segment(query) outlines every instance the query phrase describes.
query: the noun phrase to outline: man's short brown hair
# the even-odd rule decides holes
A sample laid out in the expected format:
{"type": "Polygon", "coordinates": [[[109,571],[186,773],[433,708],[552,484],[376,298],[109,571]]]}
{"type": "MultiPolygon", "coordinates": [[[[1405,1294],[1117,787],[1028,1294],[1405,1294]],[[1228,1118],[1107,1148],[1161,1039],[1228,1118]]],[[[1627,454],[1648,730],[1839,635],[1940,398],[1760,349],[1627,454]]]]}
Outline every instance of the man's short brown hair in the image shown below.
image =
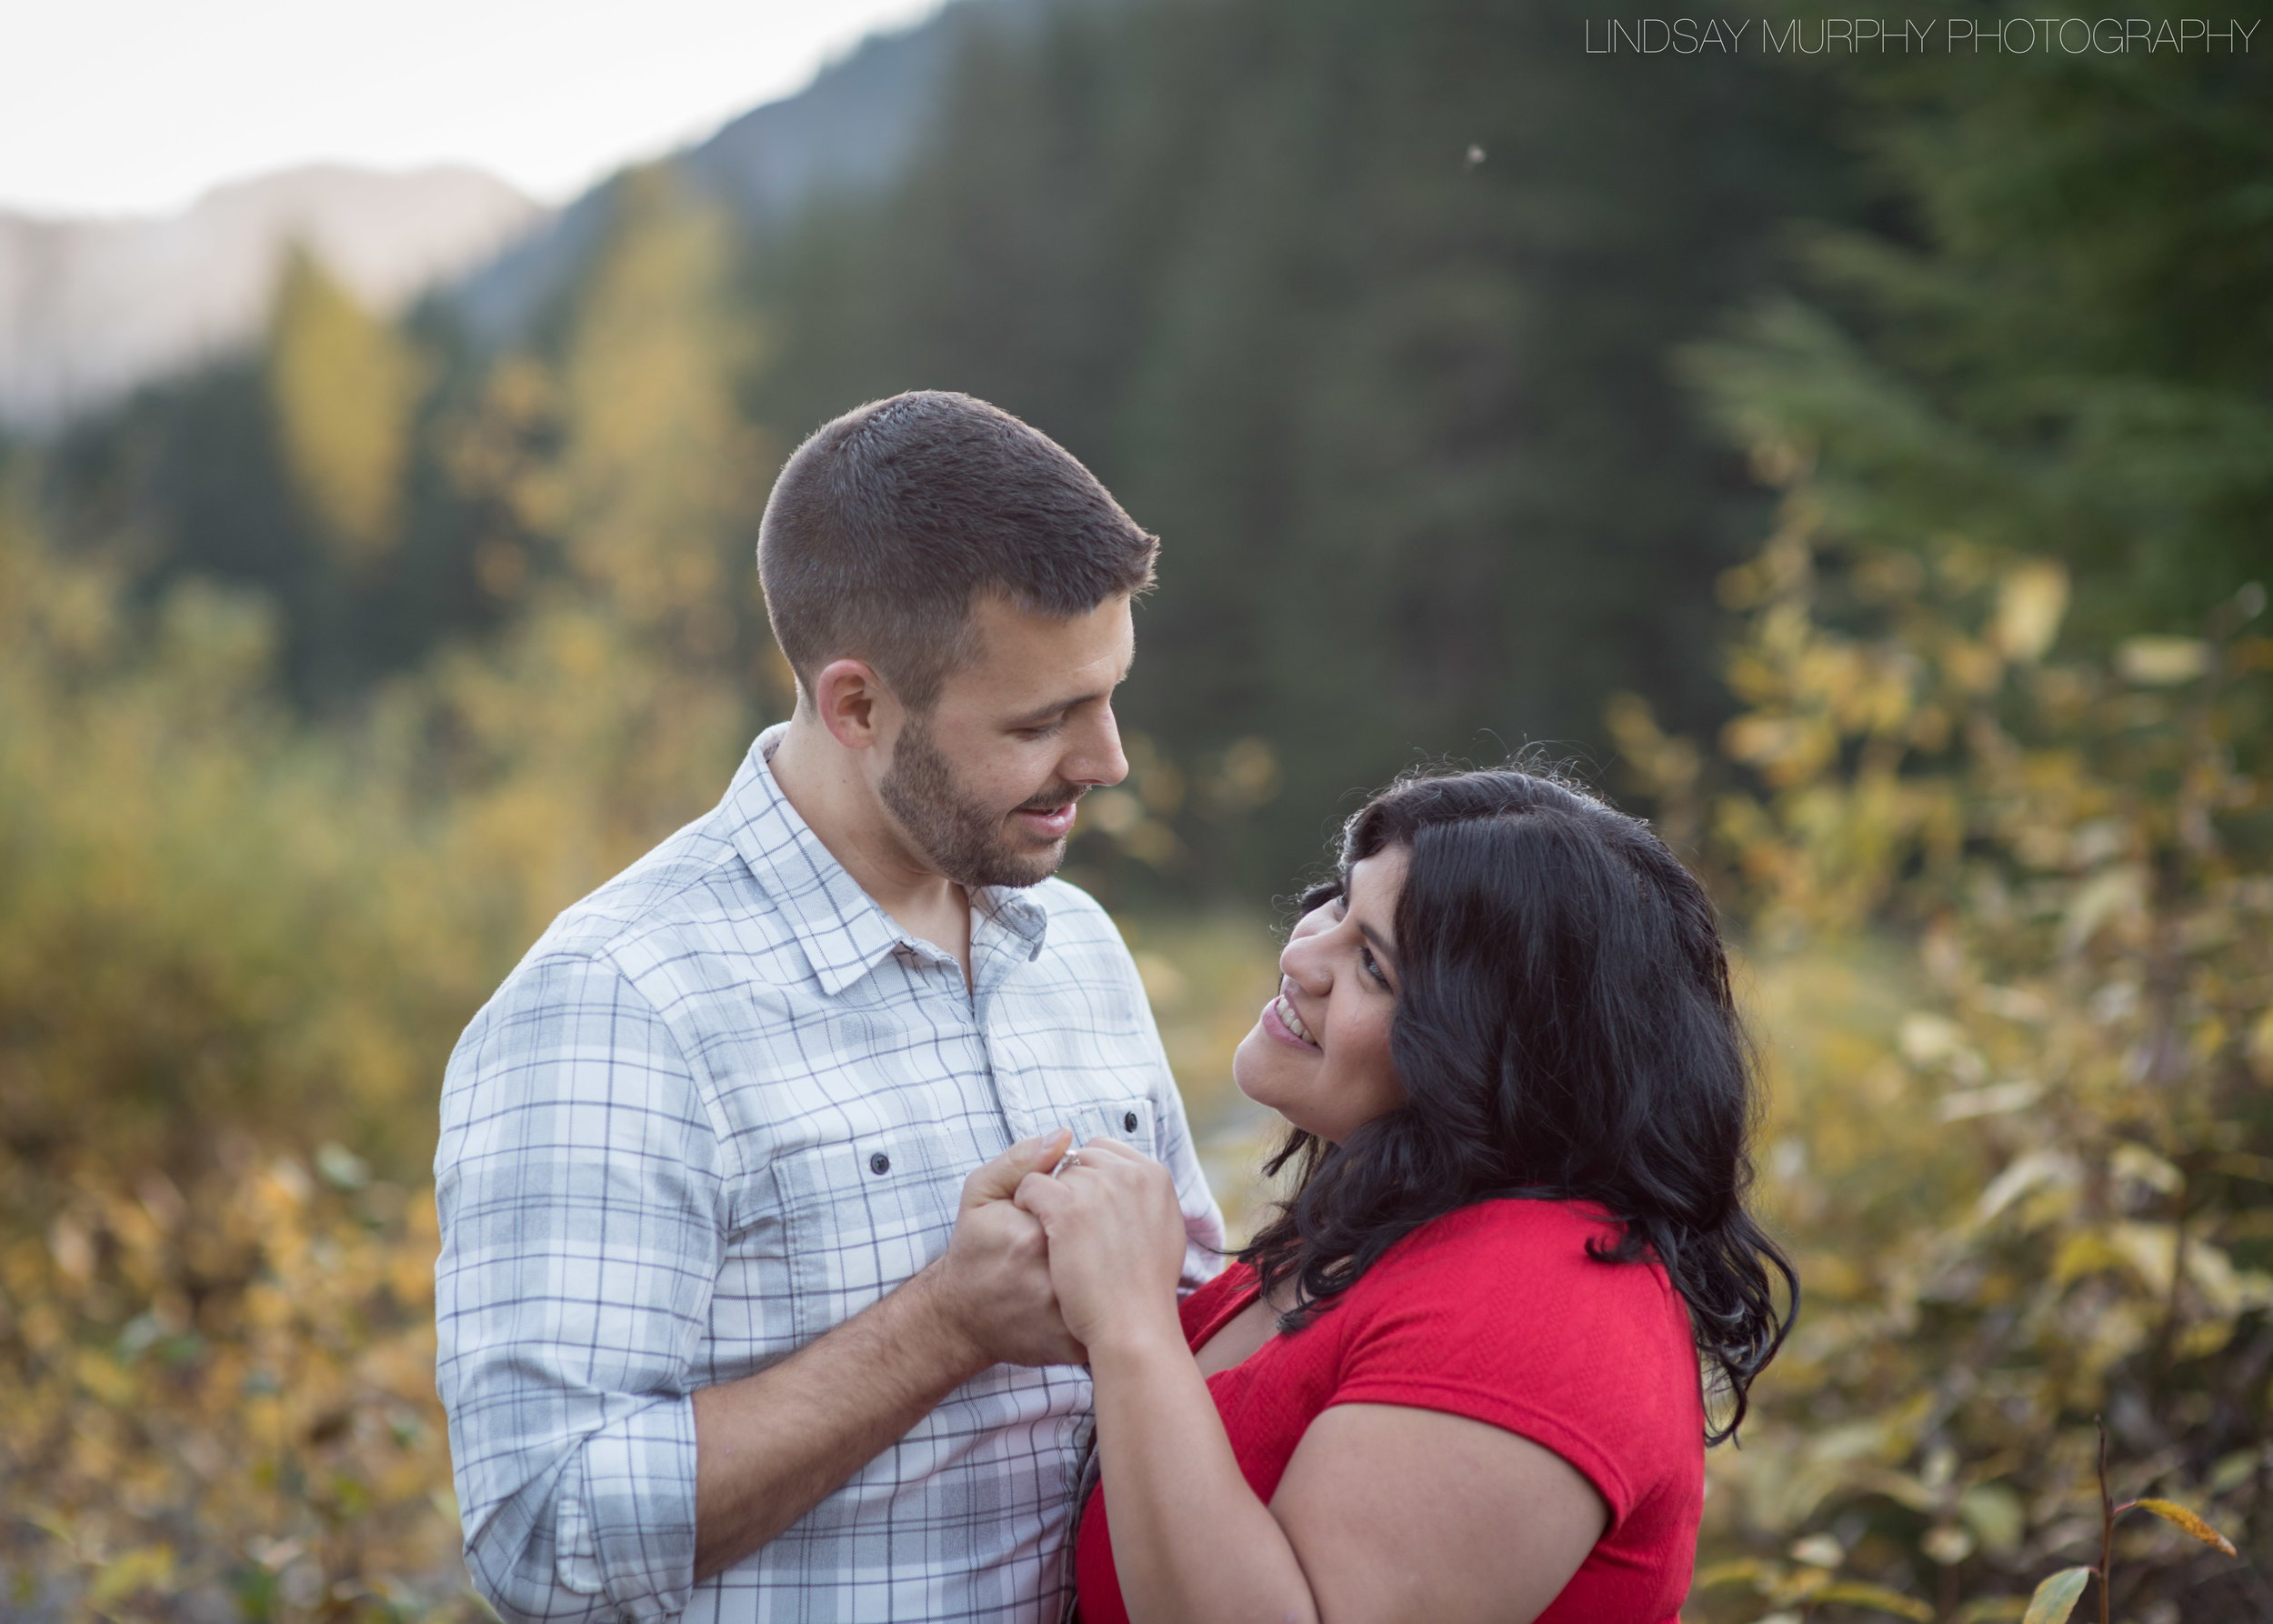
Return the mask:
{"type": "Polygon", "coordinates": [[[1045,435],[996,406],[959,393],[917,390],[861,406],[817,429],[792,454],[775,484],[761,523],[757,561],[774,637],[809,698],[816,671],[836,657],[866,658],[911,710],[928,710],[948,675],[973,657],[968,622],[976,597],[999,592],[1025,612],[1068,618],[1151,586],[1158,541],[1136,524],[1083,464],[1045,435]]]}

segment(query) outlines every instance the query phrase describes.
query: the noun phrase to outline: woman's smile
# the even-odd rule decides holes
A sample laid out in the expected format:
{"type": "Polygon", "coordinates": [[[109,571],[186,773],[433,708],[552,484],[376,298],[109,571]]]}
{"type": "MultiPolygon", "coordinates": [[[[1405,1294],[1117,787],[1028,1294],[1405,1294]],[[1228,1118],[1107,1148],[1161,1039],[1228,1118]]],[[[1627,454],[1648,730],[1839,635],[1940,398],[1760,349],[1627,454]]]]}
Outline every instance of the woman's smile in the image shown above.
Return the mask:
{"type": "Polygon", "coordinates": [[[1266,1032],[1275,1038],[1297,1048],[1317,1051],[1322,1047],[1301,1018],[1283,982],[1281,990],[1262,1012],[1261,1023],[1266,1032]]]}
{"type": "Polygon", "coordinates": [[[1409,855],[1404,847],[1391,847],[1351,865],[1341,891],[1314,907],[1294,927],[1280,958],[1281,986],[1234,1056],[1233,1081],[1248,1098],[1280,1113],[1297,1128],[1336,1144],[1367,1121],[1398,1107],[1403,1098],[1388,1045],[1396,1006],[1394,926],[1397,904],[1409,855]]]}

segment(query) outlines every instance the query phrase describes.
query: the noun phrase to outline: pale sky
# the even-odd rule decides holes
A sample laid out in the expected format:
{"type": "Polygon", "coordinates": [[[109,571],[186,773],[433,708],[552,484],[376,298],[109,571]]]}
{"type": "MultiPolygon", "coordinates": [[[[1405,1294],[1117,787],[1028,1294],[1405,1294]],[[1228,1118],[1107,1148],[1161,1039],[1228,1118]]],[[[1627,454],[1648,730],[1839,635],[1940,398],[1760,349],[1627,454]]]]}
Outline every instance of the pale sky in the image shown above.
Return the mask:
{"type": "Polygon", "coordinates": [[[618,165],[704,135],[735,113],[793,92],[866,34],[907,24],[936,9],[939,0],[6,0],[0,7],[0,207],[78,215],[146,214],[181,209],[213,185],[309,162],[335,161],[395,171],[449,161],[486,169],[546,202],[562,201],[618,165]]]}

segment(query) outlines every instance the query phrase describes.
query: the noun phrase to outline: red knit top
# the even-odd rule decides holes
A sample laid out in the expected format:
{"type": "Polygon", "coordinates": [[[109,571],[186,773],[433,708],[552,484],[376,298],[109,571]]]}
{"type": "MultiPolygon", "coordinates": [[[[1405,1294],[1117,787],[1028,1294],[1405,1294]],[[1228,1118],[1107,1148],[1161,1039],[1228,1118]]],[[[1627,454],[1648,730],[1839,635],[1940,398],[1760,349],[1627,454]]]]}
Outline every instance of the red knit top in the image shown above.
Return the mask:
{"type": "MultiPolygon", "coordinates": [[[[1586,1255],[1589,1238],[1616,1238],[1615,1227],[1593,1206],[1506,1198],[1459,1209],[1406,1236],[1300,1333],[1274,1336],[1244,1362],[1207,1378],[1237,1462],[1254,1492],[1267,1503],[1308,1424],[1330,1405],[1358,1402],[1442,1410],[1507,1429],[1557,1453],[1592,1482],[1610,1509],[1607,1529],[1539,1624],[1674,1624],[1689,1586],[1702,1503],[1704,1425],[1697,1357],[1686,1306],[1656,1263],[1607,1264],[1586,1255]]],[[[1101,1488],[1086,1506],[1076,1541],[1076,1578],[1084,1624],[1126,1624],[1101,1488]]],[[[1254,1271],[1237,1264],[1181,1304],[1184,1332],[1195,1351],[1255,1298],[1254,1271]]]]}

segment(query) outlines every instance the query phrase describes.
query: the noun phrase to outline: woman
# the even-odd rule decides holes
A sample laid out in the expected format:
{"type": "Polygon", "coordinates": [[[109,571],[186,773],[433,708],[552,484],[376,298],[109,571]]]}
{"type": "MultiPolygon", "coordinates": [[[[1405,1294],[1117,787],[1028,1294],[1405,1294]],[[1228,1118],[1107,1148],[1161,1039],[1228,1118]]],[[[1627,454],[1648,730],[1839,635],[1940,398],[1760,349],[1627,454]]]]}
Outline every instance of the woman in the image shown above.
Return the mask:
{"type": "Polygon", "coordinates": [[[1735,1432],[1749,1385],[1784,1336],[1770,1275],[1797,1297],[1790,1266],[1746,1213],[1752,1074],[1708,898],[1648,828],[1562,782],[1511,768],[1407,780],[1378,796],[1349,823],[1338,879],[1313,894],[1281,957],[1282,985],[1233,1062],[1241,1090],[1285,1116],[1294,1130],[1275,1162],[1299,1169],[1297,1190],[1226,1273],[1177,1306],[1183,1223],[1164,1170],[1104,1139],[1017,1190],[1047,1233],[1052,1279],[1068,1327],[1090,1351],[1102,1484],[1085,1511],[1077,1546],[1078,1603],[1086,1624],[1203,1624],[1211,1620],[1540,1620],[1646,1624],[1674,1619],[1690,1581],[1707,1444],[1735,1432]],[[1726,1422],[1708,1427],[1699,1359],[1726,1422]]]}

